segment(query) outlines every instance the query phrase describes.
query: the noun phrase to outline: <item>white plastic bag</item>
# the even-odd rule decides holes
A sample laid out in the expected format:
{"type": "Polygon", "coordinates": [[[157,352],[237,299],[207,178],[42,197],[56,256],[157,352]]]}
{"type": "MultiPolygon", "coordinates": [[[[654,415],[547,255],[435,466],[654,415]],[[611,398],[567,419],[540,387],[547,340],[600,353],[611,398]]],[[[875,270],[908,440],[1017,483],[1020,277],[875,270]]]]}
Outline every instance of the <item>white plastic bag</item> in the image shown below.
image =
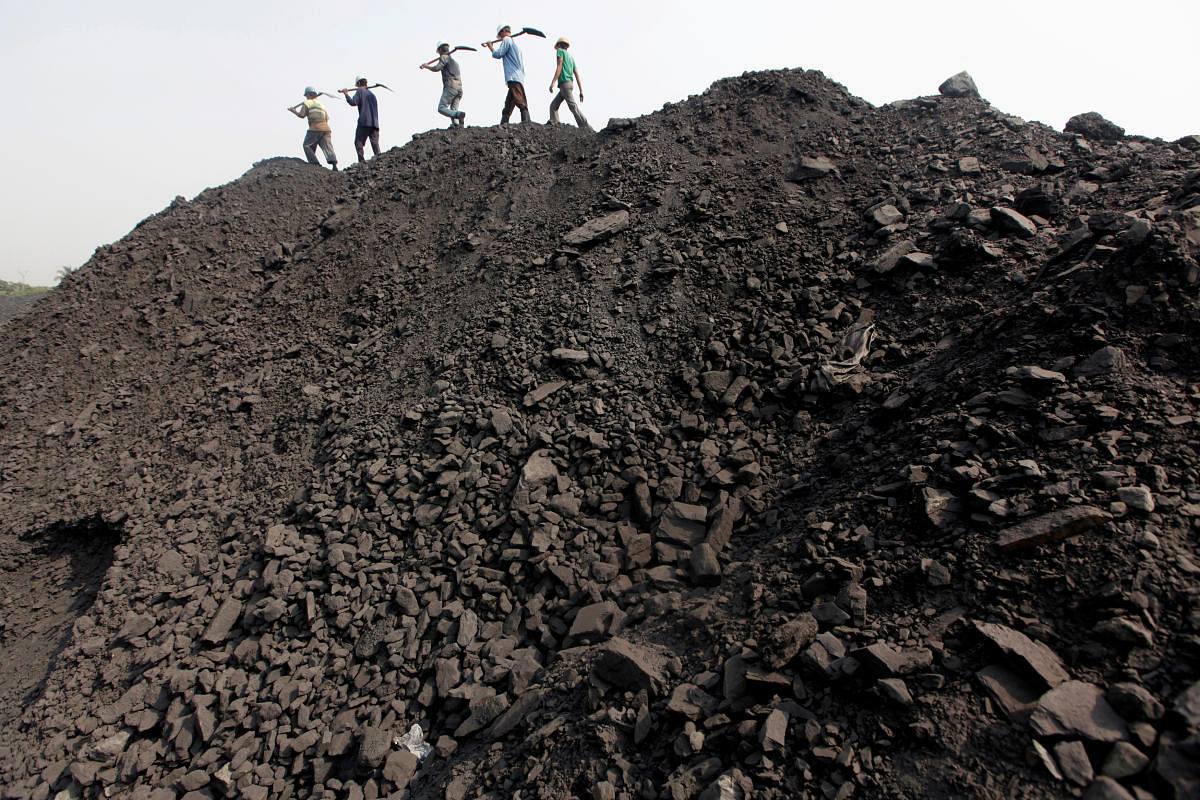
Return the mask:
{"type": "Polygon", "coordinates": [[[396,746],[401,746],[418,757],[419,759],[423,759],[432,751],[432,747],[425,741],[423,731],[419,724],[413,724],[407,734],[396,736],[393,741],[396,746]]]}

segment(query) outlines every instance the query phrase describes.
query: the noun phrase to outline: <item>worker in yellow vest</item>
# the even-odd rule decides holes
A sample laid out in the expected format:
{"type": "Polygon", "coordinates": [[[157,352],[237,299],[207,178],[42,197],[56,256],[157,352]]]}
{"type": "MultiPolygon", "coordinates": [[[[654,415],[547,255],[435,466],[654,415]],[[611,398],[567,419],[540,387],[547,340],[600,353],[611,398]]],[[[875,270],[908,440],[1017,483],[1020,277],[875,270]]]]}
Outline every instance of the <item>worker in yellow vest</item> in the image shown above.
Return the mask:
{"type": "Polygon", "coordinates": [[[307,118],[309,127],[303,142],[303,149],[308,162],[314,164],[319,164],[316,154],[318,144],[333,171],[337,171],[337,159],[332,143],[331,131],[328,111],[317,99],[320,93],[310,86],[304,89],[305,101],[287,109],[298,117],[307,118]]]}

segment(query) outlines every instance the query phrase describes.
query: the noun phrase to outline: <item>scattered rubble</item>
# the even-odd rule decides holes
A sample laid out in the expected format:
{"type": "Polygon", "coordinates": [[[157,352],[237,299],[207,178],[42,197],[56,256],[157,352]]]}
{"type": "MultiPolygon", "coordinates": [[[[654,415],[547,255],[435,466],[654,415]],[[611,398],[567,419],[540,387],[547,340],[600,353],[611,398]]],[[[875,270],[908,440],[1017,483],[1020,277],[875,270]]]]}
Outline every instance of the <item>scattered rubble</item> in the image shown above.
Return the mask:
{"type": "Polygon", "coordinates": [[[815,71],[748,73],[644,118],[613,121],[594,138],[564,125],[436,131],[340,174],[279,158],[148,219],[0,330],[7,385],[0,392],[0,660],[0,779],[6,797],[603,798],[1061,797],[1194,797],[1200,748],[1200,459],[1196,456],[1200,147],[1115,133],[1087,115],[1061,132],[992,109],[963,74],[933,95],[874,108],[815,71]]]}

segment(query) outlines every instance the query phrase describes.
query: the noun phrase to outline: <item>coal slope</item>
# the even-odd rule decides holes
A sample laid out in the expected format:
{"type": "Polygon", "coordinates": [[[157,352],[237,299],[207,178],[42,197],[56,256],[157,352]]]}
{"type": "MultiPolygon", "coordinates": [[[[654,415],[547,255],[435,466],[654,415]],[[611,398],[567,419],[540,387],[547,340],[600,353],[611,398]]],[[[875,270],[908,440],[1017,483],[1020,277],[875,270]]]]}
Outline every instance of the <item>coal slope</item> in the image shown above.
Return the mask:
{"type": "Polygon", "coordinates": [[[33,306],[42,295],[41,293],[27,295],[6,295],[0,294],[0,326],[17,317],[33,306]]]}
{"type": "MultiPolygon", "coordinates": [[[[264,798],[904,798],[1197,797],[1200,712],[1200,474],[1197,455],[1200,141],[1069,135],[1004,114],[978,99],[933,96],[874,108],[816,72],[775,71],[720,81],[704,94],[586,137],[570,126],[436,130],[342,174],[279,158],[146,220],[0,332],[0,443],[1,563],[11,584],[43,537],[88,520],[120,535],[101,583],[66,623],[67,635],[0,736],[0,771],[7,797],[264,798]]],[[[5,594],[6,638],[28,610],[12,586],[5,594]]]]}

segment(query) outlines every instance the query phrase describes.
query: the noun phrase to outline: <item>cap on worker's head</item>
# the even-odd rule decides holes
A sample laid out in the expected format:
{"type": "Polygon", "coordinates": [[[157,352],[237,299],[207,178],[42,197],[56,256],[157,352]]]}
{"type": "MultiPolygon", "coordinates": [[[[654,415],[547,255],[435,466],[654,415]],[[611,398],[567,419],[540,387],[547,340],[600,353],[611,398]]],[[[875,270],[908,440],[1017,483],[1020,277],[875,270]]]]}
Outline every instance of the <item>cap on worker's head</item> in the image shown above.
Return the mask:
{"type": "Polygon", "coordinates": [[[508,25],[500,25],[497,30],[497,36],[501,36],[505,30],[509,30],[511,33],[511,27],[508,25]]]}
{"type": "Polygon", "coordinates": [[[556,41],[555,47],[563,46],[564,47],[569,47],[570,43],[566,37],[561,37],[556,41]]]}
{"type": "Polygon", "coordinates": [[[437,44],[436,51],[441,51],[444,49],[449,49],[450,46],[445,42],[437,44]]]}
{"type": "Polygon", "coordinates": [[[303,92],[304,95],[308,95],[310,94],[315,95],[319,94],[316,89],[310,86],[306,86],[303,92]]]}
{"type": "Polygon", "coordinates": [[[367,79],[362,75],[358,75],[355,79],[355,84],[363,83],[367,83],[367,79]]]}

